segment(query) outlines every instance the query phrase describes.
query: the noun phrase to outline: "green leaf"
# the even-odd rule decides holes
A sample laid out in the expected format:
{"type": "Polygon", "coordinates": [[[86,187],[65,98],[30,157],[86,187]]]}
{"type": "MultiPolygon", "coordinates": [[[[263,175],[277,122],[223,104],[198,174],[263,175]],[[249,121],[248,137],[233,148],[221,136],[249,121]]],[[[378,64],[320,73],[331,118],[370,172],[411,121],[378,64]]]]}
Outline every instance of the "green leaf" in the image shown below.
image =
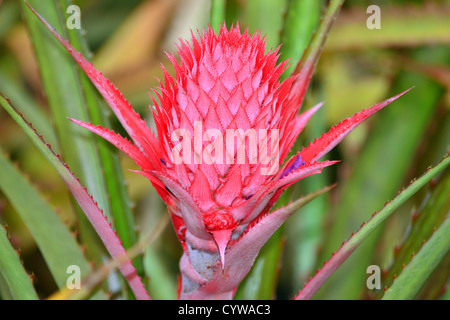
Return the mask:
{"type": "Polygon", "coordinates": [[[177,278],[172,276],[174,275],[169,272],[169,266],[165,265],[164,256],[168,254],[164,251],[161,253],[153,247],[149,247],[149,248],[145,250],[144,258],[143,260],[146,273],[149,277],[149,290],[152,294],[152,299],[159,300],[175,300],[177,297],[177,285],[175,279],[177,278]]]}
{"type": "Polygon", "coordinates": [[[433,233],[435,228],[439,227],[446,218],[450,205],[450,199],[448,196],[450,193],[450,171],[442,177],[436,186],[426,198],[425,203],[422,208],[415,212],[412,217],[413,220],[408,231],[408,235],[400,246],[396,248],[393,262],[383,280],[383,287],[390,287],[394,281],[394,277],[399,275],[402,272],[403,266],[409,263],[412,255],[416,254],[422,246],[424,241],[428,240],[433,233]]]}
{"type": "Polygon", "coordinates": [[[7,285],[12,298],[19,300],[38,300],[38,297],[33,285],[31,278],[27,273],[24,268],[17,253],[10,243],[5,228],[0,224],[0,276],[2,276],[7,285]]]}
{"type": "Polygon", "coordinates": [[[450,278],[450,252],[448,252],[446,256],[443,258],[439,264],[435,269],[414,299],[417,300],[431,300],[444,299],[449,300],[445,295],[447,290],[450,278]]]}
{"type": "Polygon", "coordinates": [[[211,8],[210,25],[214,30],[216,33],[219,31],[221,23],[225,22],[225,18],[226,6],[225,4],[226,0],[211,0],[211,8]]]}
{"type": "Polygon", "coordinates": [[[292,73],[303,73],[309,77],[311,77],[314,69],[319,59],[321,53],[325,44],[327,38],[332,26],[337,17],[344,2],[344,0],[331,0],[328,5],[326,10],[321,20],[319,25],[305,51],[303,54],[301,59],[292,73]]]}
{"type": "Polygon", "coordinates": [[[57,138],[51,122],[48,118],[48,116],[43,110],[42,106],[37,103],[29,94],[29,93],[25,90],[15,81],[11,79],[11,75],[7,74],[6,72],[0,71],[0,92],[9,97],[18,108],[20,112],[24,114],[42,134],[46,137],[48,142],[58,150],[57,138]]]}
{"type": "Polygon", "coordinates": [[[311,37],[319,22],[322,8],[323,8],[323,1],[319,0],[289,0],[286,7],[286,14],[280,40],[282,45],[280,59],[285,60],[290,59],[291,66],[287,69],[283,75],[285,78],[292,74],[296,64],[298,63],[311,38],[311,37]]]}
{"type": "MultiPolygon", "coordinates": [[[[362,224],[359,230],[355,233],[346,241],[342,245],[340,249],[331,255],[331,259],[324,263],[324,265],[299,293],[295,298],[300,300],[307,299],[311,299],[314,295],[325,282],[342,264],[368,236],[372,233],[397,209],[419,190],[438,174],[448,167],[450,163],[450,156],[446,155],[437,165],[429,170],[416,180],[413,180],[408,187],[404,189],[391,201],[387,203],[380,211],[376,212],[368,222],[362,224]]],[[[446,254],[450,244],[448,235],[444,240],[439,235],[439,242],[432,242],[439,246],[437,250],[440,254],[435,253],[429,258],[435,263],[439,256],[446,254]],[[446,253],[442,253],[446,244],[446,253]]],[[[448,221],[447,218],[445,231],[449,234],[448,221]]],[[[428,272],[431,268],[427,268],[428,272]]]]}
{"type": "MultiPolygon", "coordinates": [[[[120,163],[117,149],[112,147],[109,142],[104,139],[86,132],[86,134],[92,135],[96,145],[97,145],[100,162],[111,212],[112,222],[125,248],[129,248],[137,243],[137,235],[134,216],[131,207],[131,203],[125,185],[125,181],[120,163]]],[[[96,89],[83,71],[77,67],[78,72],[81,84],[81,88],[85,98],[87,108],[91,122],[106,128],[111,128],[111,124],[106,115],[107,108],[100,98],[96,89]]],[[[82,55],[86,57],[90,56],[86,41],[78,30],[73,29],[68,31],[69,40],[73,47],[77,49],[82,55]]],[[[136,267],[141,274],[143,268],[141,258],[135,260],[136,267]]],[[[59,3],[62,8],[69,6],[72,2],[71,0],[59,0],[59,3]]]]}
{"type": "Polygon", "coordinates": [[[414,256],[409,264],[405,267],[400,275],[396,279],[390,288],[385,293],[382,300],[398,300],[413,299],[419,291],[439,263],[450,250],[450,220],[448,216],[444,223],[436,230],[428,241],[424,245],[420,251],[414,256]]]}
{"type": "MultiPolygon", "coordinates": [[[[55,212],[36,190],[24,177],[4,156],[0,148],[0,188],[7,197],[29,230],[37,244],[49,268],[58,287],[61,288],[65,287],[68,276],[66,272],[67,268],[71,265],[76,265],[80,267],[82,277],[86,276],[92,271],[90,265],[86,260],[81,249],[70,232],[55,212]]],[[[0,101],[3,105],[2,97],[0,101]]]]}
{"type": "Polygon", "coordinates": [[[249,29],[249,33],[252,34],[260,30],[262,35],[265,35],[267,49],[274,49],[279,46],[279,33],[282,27],[282,13],[284,12],[286,0],[266,0],[262,1],[258,0],[247,0],[245,3],[245,16],[243,19],[249,29]]]}

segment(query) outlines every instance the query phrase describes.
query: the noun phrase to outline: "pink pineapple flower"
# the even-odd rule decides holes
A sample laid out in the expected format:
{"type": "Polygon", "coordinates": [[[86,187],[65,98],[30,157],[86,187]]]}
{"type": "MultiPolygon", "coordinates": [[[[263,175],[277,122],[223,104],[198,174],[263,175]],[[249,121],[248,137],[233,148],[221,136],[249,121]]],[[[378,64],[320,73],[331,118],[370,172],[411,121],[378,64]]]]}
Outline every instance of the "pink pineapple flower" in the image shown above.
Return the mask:
{"type": "Polygon", "coordinates": [[[151,108],[157,128],[157,137],[115,87],[47,24],[54,34],[72,55],[106,100],[132,139],[132,142],[105,128],[76,120],[71,120],[104,138],[131,157],[141,169],[137,172],[148,178],[168,207],[175,230],[184,250],[180,263],[181,276],[180,299],[232,298],[236,288],[250,269],[260,249],[292,212],[284,208],[268,213],[284,190],[292,184],[333,164],[338,161],[316,162],[335,146],[361,122],[403,94],[398,95],[346,119],[286,161],[287,156],[308,120],[321,105],[299,113],[301,103],[309,81],[310,73],[294,75],[283,81],[278,80],[286,68],[286,62],[277,63],[278,49],[266,54],[265,41],[258,32],[251,36],[247,30],[242,34],[237,26],[229,30],[223,25],[217,35],[209,28],[196,38],[193,34],[191,44],[181,41],[178,52],[180,62],[172,55],[168,55],[175,68],[176,78],[164,70],[164,82],[156,93],[160,99],[151,108]]]}

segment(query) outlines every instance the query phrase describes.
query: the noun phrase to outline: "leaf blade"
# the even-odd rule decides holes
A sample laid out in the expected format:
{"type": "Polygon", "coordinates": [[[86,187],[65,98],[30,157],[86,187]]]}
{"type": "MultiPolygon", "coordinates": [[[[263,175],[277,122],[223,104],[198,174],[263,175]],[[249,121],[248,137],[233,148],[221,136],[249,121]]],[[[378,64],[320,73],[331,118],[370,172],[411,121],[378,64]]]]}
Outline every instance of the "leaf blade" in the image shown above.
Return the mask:
{"type": "MultiPolygon", "coordinates": [[[[118,151],[110,146],[108,142],[95,136],[94,141],[98,148],[99,159],[103,172],[103,176],[113,224],[123,242],[124,248],[129,248],[137,242],[137,235],[133,213],[131,209],[130,200],[125,186],[123,174],[118,155],[118,151]]],[[[100,99],[95,89],[86,75],[80,68],[77,68],[80,79],[80,86],[84,95],[89,116],[91,122],[104,127],[111,127],[105,112],[105,106],[100,99]]],[[[87,48],[87,42],[79,30],[73,29],[68,30],[68,36],[71,43],[76,48],[85,56],[89,56],[90,52],[87,48]]],[[[64,8],[72,4],[71,0],[59,0],[60,6],[64,8]]],[[[141,262],[136,261],[138,270],[142,269],[141,262]]]]}
{"type": "Polygon", "coordinates": [[[375,213],[369,221],[363,224],[359,230],[355,233],[343,244],[339,250],[332,255],[332,256],[316,274],[295,297],[296,300],[302,300],[311,299],[324,283],[369,235],[388,217],[401,205],[434,177],[447,167],[450,163],[450,156],[446,155],[435,167],[431,168],[419,178],[411,183],[408,187],[402,190],[393,200],[389,202],[379,211],[375,213]]]}
{"type": "MultiPolygon", "coordinates": [[[[27,2],[21,1],[23,15],[31,38],[41,77],[42,83],[55,127],[61,152],[74,172],[89,189],[99,202],[99,206],[105,210],[105,214],[110,215],[110,209],[104,181],[96,147],[91,136],[67,120],[68,116],[82,120],[89,121],[89,116],[85,106],[86,102],[80,86],[80,82],[74,62],[65,53],[51,37],[27,6],[27,2]]],[[[97,259],[104,251],[93,229],[82,213],[76,208],[77,217],[79,221],[81,238],[87,248],[88,256],[92,259],[97,259]]],[[[58,5],[57,0],[45,1],[46,2],[30,0],[31,4],[40,10],[58,30],[65,31],[66,26],[62,19],[61,9],[58,5]]]]}
{"type": "Polygon", "coordinates": [[[3,155],[0,148],[0,183],[0,188],[9,200],[30,231],[40,250],[51,272],[56,283],[59,288],[65,287],[67,278],[66,270],[69,265],[76,265],[80,267],[81,274],[82,278],[92,271],[75,239],[59,219],[57,214],[32,186],[26,180],[22,175],[3,155]]]}
{"type": "Polygon", "coordinates": [[[65,163],[61,159],[51,148],[25,119],[16,110],[7,99],[0,95],[0,103],[25,132],[32,141],[57,171],[75,198],[88,219],[97,232],[106,248],[113,258],[118,259],[123,259],[123,263],[118,267],[129,284],[137,299],[148,299],[149,297],[141,280],[131,262],[127,257],[126,252],[111,225],[92,197],[73,174],[65,163]]]}
{"type": "Polygon", "coordinates": [[[450,246],[450,219],[447,217],[443,224],[436,230],[428,241],[424,245],[420,251],[416,254],[408,265],[404,268],[402,272],[395,280],[390,288],[385,293],[382,300],[400,300],[413,299],[442,259],[449,252],[450,246]]]}
{"type": "Polygon", "coordinates": [[[30,277],[25,270],[20,260],[18,255],[10,243],[5,228],[0,224],[0,275],[2,276],[6,283],[13,299],[22,300],[38,300],[37,294],[34,288],[30,277]]]}

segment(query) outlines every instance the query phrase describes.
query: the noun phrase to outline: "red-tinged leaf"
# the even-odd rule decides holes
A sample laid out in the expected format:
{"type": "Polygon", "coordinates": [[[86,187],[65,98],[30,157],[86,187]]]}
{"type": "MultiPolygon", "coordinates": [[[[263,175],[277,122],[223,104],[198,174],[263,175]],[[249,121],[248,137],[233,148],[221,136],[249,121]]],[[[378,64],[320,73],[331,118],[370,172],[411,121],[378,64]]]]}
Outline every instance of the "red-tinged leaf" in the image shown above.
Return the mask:
{"type": "Polygon", "coordinates": [[[340,161],[332,161],[326,160],[328,161],[320,162],[307,163],[304,165],[299,167],[280,179],[273,187],[271,190],[277,190],[281,188],[286,188],[296,182],[310,175],[321,172],[321,169],[335,164],[340,161]]]}
{"type": "Polygon", "coordinates": [[[32,126],[14,107],[6,98],[0,95],[0,103],[11,116],[19,125],[57,171],[66,184],[69,189],[98,234],[106,248],[113,258],[123,262],[120,264],[119,268],[125,278],[128,282],[137,299],[150,299],[143,284],[131,262],[127,257],[127,253],[123,247],[120,240],[104,215],[101,209],[99,209],[96,203],[79,181],[73,174],[65,163],[61,159],[44,140],[35,130],[32,126]]]}
{"type": "Polygon", "coordinates": [[[397,99],[412,89],[411,88],[397,95],[358,113],[351,117],[346,119],[331,129],[306,147],[299,153],[304,161],[309,162],[318,160],[332,149],[339,143],[355,128],[365,120],[397,99]]]}
{"type": "Polygon", "coordinates": [[[316,274],[295,297],[296,300],[302,300],[311,299],[324,283],[362,242],[376,228],[400,206],[433,178],[447,167],[450,163],[450,158],[447,154],[436,166],[427,170],[420,178],[413,180],[407,188],[402,189],[394,199],[386,204],[380,211],[376,212],[368,222],[362,224],[359,230],[351,235],[349,239],[343,243],[342,247],[335,253],[332,256],[316,274]]]}
{"type": "Polygon", "coordinates": [[[291,95],[292,103],[297,105],[301,105],[302,103],[312,77],[315,68],[315,64],[310,63],[312,62],[308,62],[304,64],[300,70],[296,71],[292,74],[298,73],[299,76],[297,77],[292,86],[290,94],[291,95]]]}
{"type": "Polygon", "coordinates": [[[104,128],[100,126],[95,126],[89,123],[69,118],[73,122],[83,127],[100,136],[105,139],[132,158],[136,163],[142,170],[151,170],[152,168],[151,163],[150,165],[149,160],[138,148],[125,138],[114,132],[104,128]]]}
{"type": "MultiPolygon", "coordinates": [[[[41,16],[27,3],[26,4],[42,22],[58,41],[61,43],[83,70],[110,106],[123,126],[129,134],[137,146],[142,148],[147,155],[158,154],[158,150],[155,149],[159,144],[157,139],[141,118],[139,114],[135,112],[119,90],[107,79],[89,62],[76,50],[72,47],[70,43],[65,39],[41,16]]],[[[155,165],[159,165],[158,161],[155,165]]]]}

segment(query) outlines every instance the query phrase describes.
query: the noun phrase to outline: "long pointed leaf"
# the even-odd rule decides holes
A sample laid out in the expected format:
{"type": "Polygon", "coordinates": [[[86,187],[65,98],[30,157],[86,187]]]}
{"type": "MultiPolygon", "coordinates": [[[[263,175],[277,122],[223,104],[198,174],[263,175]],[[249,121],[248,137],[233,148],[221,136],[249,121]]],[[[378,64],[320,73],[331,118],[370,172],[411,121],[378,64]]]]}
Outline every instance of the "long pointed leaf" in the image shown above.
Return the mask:
{"type": "Polygon", "coordinates": [[[304,0],[300,1],[294,0],[289,0],[286,7],[286,20],[285,18],[281,36],[281,40],[282,46],[280,58],[281,60],[285,60],[289,59],[292,64],[281,77],[286,77],[293,72],[294,68],[299,62],[306,47],[319,23],[323,2],[322,0],[304,0]]]}
{"type": "Polygon", "coordinates": [[[81,276],[84,277],[92,271],[90,264],[86,260],[80,247],[63,222],[59,220],[58,215],[36,190],[26,179],[2,154],[0,148],[0,189],[6,196],[14,207],[33,237],[49,268],[58,287],[62,288],[66,286],[67,275],[66,270],[71,265],[76,265],[80,268],[81,276]]]}
{"type": "MultiPolygon", "coordinates": [[[[68,116],[85,121],[89,121],[89,116],[85,106],[86,102],[82,90],[79,78],[73,62],[48,35],[45,29],[25,5],[25,1],[21,1],[24,11],[24,15],[40,68],[42,81],[55,124],[63,155],[66,156],[68,162],[77,174],[98,199],[100,207],[109,215],[110,211],[106,193],[97,151],[92,139],[85,136],[81,129],[67,121],[68,116]]],[[[46,1],[46,2],[31,0],[32,4],[41,9],[52,23],[61,31],[65,31],[65,24],[60,15],[61,11],[56,0],[46,1]]]]}
{"type": "Polygon", "coordinates": [[[360,112],[357,113],[353,116],[345,120],[333,127],[326,133],[302,150],[300,154],[303,160],[308,162],[318,160],[332,149],[340,142],[355,128],[365,120],[391,103],[411,90],[409,89],[401,93],[360,112]]]}
{"type": "Polygon", "coordinates": [[[374,214],[368,222],[363,224],[359,230],[351,236],[348,240],[344,242],[340,249],[335,253],[332,256],[316,274],[305,286],[294,299],[301,300],[311,299],[313,296],[325,282],[337,269],[367,237],[375,229],[401,205],[434,177],[446,168],[450,163],[450,156],[446,155],[435,167],[429,169],[426,173],[416,180],[412,182],[407,188],[402,190],[394,199],[386,204],[381,210],[374,214]]]}
{"type": "Polygon", "coordinates": [[[17,253],[11,245],[8,238],[7,233],[4,227],[0,224],[0,273],[7,285],[12,298],[22,300],[37,300],[38,297],[32,283],[31,277],[27,273],[24,268],[17,253]]]}
{"type": "MultiPolygon", "coordinates": [[[[411,223],[406,237],[402,243],[395,247],[393,261],[388,270],[384,273],[382,281],[382,286],[389,289],[395,278],[402,273],[402,269],[407,265],[415,254],[420,251],[424,241],[427,241],[431,236],[436,228],[440,226],[447,217],[450,206],[450,172],[446,172],[440,178],[436,185],[430,191],[430,195],[424,200],[425,204],[415,211],[411,218],[411,223]]],[[[377,296],[380,299],[384,293],[381,289],[377,296]]]]}
{"type": "MultiPolygon", "coordinates": [[[[74,176],[59,156],[55,154],[51,148],[36,132],[33,128],[13,107],[6,98],[0,95],[0,103],[31,139],[33,142],[57,171],[64,181],[91,223],[94,228],[97,232],[106,248],[113,258],[118,258],[122,259],[126,256],[126,252],[111,225],[107,219],[87,191],[74,176]]],[[[137,299],[148,299],[148,295],[130,260],[126,260],[119,268],[122,273],[127,280],[137,299]]]]}
{"type": "Polygon", "coordinates": [[[17,83],[11,79],[11,75],[3,71],[0,71],[0,92],[9,97],[15,104],[20,111],[35,125],[36,129],[43,134],[58,152],[57,145],[57,138],[51,122],[48,117],[48,116],[43,110],[42,106],[37,103],[26,90],[17,83]]]}
{"type": "Polygon", "coordinates": [[[121,92],[90,63],[65,39],[40,15],[27,3],[26,3],[30,9],[41,21],[44,25],[72,56],[108,103],[137,146],[144,148],[146,150],[153,150],[153,146],[158,145],[155,143],[156,139],[152,132],[123,96],[121,92]]]}

